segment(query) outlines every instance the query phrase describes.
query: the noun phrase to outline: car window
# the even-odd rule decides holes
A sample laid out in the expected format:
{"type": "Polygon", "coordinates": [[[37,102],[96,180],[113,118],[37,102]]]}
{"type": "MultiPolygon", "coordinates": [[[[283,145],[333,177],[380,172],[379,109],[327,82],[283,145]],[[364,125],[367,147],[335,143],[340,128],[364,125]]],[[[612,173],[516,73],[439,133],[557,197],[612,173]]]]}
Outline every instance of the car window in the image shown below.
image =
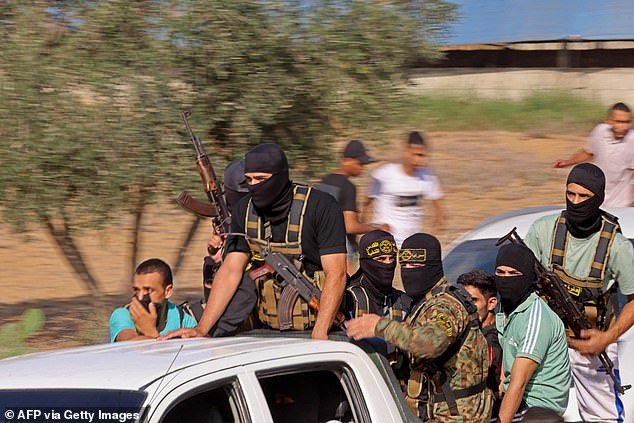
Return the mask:
{"type": "Polygon", "coordinates": [[[453,249],[443,260],[443,266],[445,275],[450,282],[456,282],[458,276],[464,273],[475,270],[481,270],[493,273],[495,272],[495,262],[498,248],[495,244],[497,239],[490,238],[490,239],[471,240],[463,242],[453,249]]]}
{"type": "Polygon", "coordinates": [[[249,422],[245,407],[241,406],[242,400],[240,396],[237,381],[231,381],[223,384],[222,386],[210,387],[202,392],[197,393],[181,401],[174,406],[161,421],[163,423],[220,423],[249,422]]]}
{"type": "Polygon", "coordinates": [[[0,404],[21,407],[57,407],[114,408],[129,408],[139,411],[147,395],[147,393],[139,391],[106,389],[22,389],[0,390],[0,404]]]}
{"type": "Polygon", "coordinates": [[[293,423],[297,422],[310,423],[341,422],[341,423],[364,422],[370,421],[361,391],[352,372],[343,363],[327,369],[287,369],[282,371],[278,370],[274,373],[258,374],[258,378],[273,419],[274,423],[293,423]]]}

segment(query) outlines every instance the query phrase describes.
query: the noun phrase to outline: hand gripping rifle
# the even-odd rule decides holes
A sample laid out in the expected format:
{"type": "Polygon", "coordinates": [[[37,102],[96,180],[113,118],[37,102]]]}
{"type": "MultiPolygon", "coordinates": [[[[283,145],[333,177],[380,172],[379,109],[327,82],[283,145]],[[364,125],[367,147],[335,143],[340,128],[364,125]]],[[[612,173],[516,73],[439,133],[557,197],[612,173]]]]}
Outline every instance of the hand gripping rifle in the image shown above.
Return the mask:
{"type": "MultiPolygon", "coordinates": [[[[535,267],[537,278],[536,286],[539,294],[544,297],[551,308],[573,332],[575,337],[579,338],[582,330],[593,328],[590,321],[578,302],[573,299],[568,292],[565,285],[557,274],[548,270],[535,256],[535,267]]],[[[614,375],[614,367],[613,363],[604,350],[598,356],[607,373],[612,380],[619,393],[623,394],[631,385],[622,386],[614,375]]],[[[518,234],[515,226],[509,233],[502,237],[496,242],[496,246],[501,244],[507,241],[519,244],[527,247],[523,240],[518,234]]]]}
{"type": "Polygon", "coordinates": [[[188,117],[192,114],[188,111],[182,111],[181,115],[187,131],[196,151],[197,157],[196,162],[209,203],[204,203],[193,198],[185,191],[181,192],[177,199],[177,203],[185,209],[201,217],[213,218],[214,229],[221,234],[226,234],[230,232],[231,218],[221,189],[217,181],[217,178],[210,160],[202,145],[201,141],[193,132],[188,121],[188,117]]]}
{"type": "MultiPolygon", "coordinates": [[[[254,280],[268,274],[278,274],[278,285],[281,289],[281,294],[278,307],[278,315],[280,330],[288,330],[293,328],[293,319],[292,315],[294,303],[300,297],[307,302],[309,307],[318,312],[321,292],[316,286],[312,284],[304,274],[297,269],[290,259],[283,254],[278,252],[272,252],[267,248],[260,250],[260,255],[265,261],[264,265],[250,272],[250,277],[254,280]]],[[[344,321],[345,317],[339,310],[335,317],[334,325],[345,331],[344,321]]]]}

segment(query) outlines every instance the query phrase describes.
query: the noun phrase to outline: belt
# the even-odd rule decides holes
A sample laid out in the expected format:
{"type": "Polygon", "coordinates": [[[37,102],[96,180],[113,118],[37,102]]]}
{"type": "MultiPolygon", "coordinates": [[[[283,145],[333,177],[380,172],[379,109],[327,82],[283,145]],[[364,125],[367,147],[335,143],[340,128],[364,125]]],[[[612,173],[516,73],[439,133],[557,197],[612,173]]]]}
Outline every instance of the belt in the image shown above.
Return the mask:
{"type": "MultiPolygon", "coordinates": [[[[478,384],[465,388],[453,391],[454,397],[456,399],[464,398],[480,393],[486,389],[486,379],[478,384]]],[[[431,399],[433,403],[447,402],[447,400],[444,393],[440,393],[438,394],[434,394],[431,399]]]]}

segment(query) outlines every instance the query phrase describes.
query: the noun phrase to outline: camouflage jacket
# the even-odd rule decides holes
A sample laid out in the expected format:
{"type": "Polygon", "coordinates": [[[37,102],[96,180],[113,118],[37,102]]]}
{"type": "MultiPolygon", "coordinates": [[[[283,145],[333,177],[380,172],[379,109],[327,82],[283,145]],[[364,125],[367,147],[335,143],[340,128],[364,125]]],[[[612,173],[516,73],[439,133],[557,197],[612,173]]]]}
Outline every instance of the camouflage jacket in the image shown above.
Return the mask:
{"type": "Polygon", "coordinates": [[[444,363],[443,369],[449,380],[449,385],[454,392],[477,385],[485,381],[488,373],[489,359],[487,342],[480,329],[469,325],[475,316],[469,314],[461,302],[451,294],[441,290],[449,283],[443,278],[413,309],[405,322],[401,323],[387,319],[382,319],[378,322],[375,333],[409,354],[412,373],[408,385],[407,402],[414,413],[420,416],[421,407],[427,409],[427,414],[430,421],[445,422],[489,422],[493,398],[491,391],[487,389],[473,395],[457,399],[458,415],[452,415],[447,402],[438,402],[432,405],[426,401],[426,391],[436,394],[442,393],[440,378],[441,372],[430,373],[427,366],[456,342],[460,342],[460,338],[464,330],[469,332],[458,352],[444,363]]]}

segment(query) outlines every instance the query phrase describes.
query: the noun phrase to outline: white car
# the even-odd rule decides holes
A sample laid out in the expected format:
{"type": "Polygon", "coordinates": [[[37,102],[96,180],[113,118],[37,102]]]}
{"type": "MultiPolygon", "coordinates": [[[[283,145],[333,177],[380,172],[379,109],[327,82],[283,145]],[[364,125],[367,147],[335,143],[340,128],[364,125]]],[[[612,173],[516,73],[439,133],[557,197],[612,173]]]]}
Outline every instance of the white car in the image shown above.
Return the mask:
{"type": "MultiPolygon", "coordinates": [[[[443,259],[443,267],[448,280],[455,282],[460,274],[477,269],[494,273],[497,250],[496,241],[515,227],[520,236],[524,237],[532,223],[540,217],[561,212],[562,207],[539,207],[519,210],[496,216],[483,222],[480,226],[456,240],[448,248],[443,259]]],[[[634,362],[625,358],[634,356],[634,327],[619,339],[618,348],[621,380],[626,384],[634,384],[634,362]]],[[[605,208],[606,211],[618,217],[623,234],[634,243],[634,207],[628,208],[605,208]]],[[[564,419],[570,422],[582,421],[577,412],[576,395],[571,391],[570,401],[564,419]]],[[[626,412],[631,416],[634,410],[634,387],[622,397],[626,412]]]]}
{"type": "Polygon", "coordinates": [[[375,353],[366,354],[361,348],[348,342],[324,341],[279,336],[275,337],[255,337],[207,338],[163,341],[132,341],[20,356],[0,361],[0,412],[0,422],[9,421],[30,410],[32,418],[36,412],[52,412],[47,407],[53,407],[62,419],[84,412],[129,417],[125,422],[137,421],[174,423],[259,422],[394,422],[417,421],[404,402],[402,394],[386,360],[375,353]]]}

